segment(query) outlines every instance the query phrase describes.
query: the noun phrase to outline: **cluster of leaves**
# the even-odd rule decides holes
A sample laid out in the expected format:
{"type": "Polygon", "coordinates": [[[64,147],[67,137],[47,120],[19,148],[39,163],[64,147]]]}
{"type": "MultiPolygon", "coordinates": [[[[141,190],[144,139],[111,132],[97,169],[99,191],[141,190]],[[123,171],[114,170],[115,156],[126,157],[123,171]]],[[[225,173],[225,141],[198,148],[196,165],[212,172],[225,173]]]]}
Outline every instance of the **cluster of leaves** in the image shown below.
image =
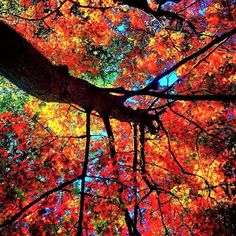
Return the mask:
{"type": "Polygon", "coordinates": [[[24,110],[22,105],[28,101],[28,95],[27,95],[9,82],[7,80],[0,76],[0,82],[1,86],[0,91],[0,113],[4,113],[8,111],[11,111],[12,113],[16,113],[23,112],[24,110]]]}
{"type": "MultiPolygon", "coordinates": [[[[175,105],[163,118],[163,129],[157,136],[145,134],[145,173],[140,173],[138,169],[142,167],[142,146],[136,147],[133,143],[140,140],[132,140],[134,129],[128,124],[122,126],[116,121],[111,122],[116,140],[114,144],[117,148],[115,157],[117,161],[114,167],[114,157],[110,157],[105,134],[101,119],[93,117],[91,127],[92,131],[89,162],[86,180],[84,218],[84,230],[89,234],[96,232],[100,234],[116,235],[125,234],[126,228],[120,201],[121,197],[125,207],[131,212],[139,211],[138,228],[143,235],[162,234],[163,230],[163,219],[169,233],[178,232],[185,235],[192,233],[202,235],[227,230],[232,234],[234,221],[233,211],[227,210],[234,207],[233,203],[235,194],[235,172],[234,149],[229,141],[224,143],[219,137],[225,140],[231,139],[233,135],[222,128],[217,129],[214,125],[218,119],[229,124],[227,116],[219,115],[214,117],[210,113],[199,121],[199,112],[192,114],[190,123],[188,112],[193,104],[189,103],[184,103],[175,105]],[[208,122],[208,127],[204,131],[193,122],[208,122]],[[148,182],[155,183],[151,189],[146,186],[148,182]],[[137,159],[135,168],[135,154],[137,159]],[[119,178],[115,173],[117,169],[119,178]]],[[[76,121],[75,127],[81,125],[78,130],[69,130],[63,126],[68,123],[73,126],[73,117],[78,117],[78,113],[64,105],[53,109],[53,105],[42,104],[38,101],[41,112],[35,110],[35,103],[27,106],[28,115],[14,115],[8,112],[1,115],[1,177],[3,184],[1,190],[1,213],[3,221],[8,219],[17,212],[19,212],[45,193],[47,197],[37,202],[27,211],[23,211],[21,218],[3,232],[9,234],[15,232],[25,235],[36,233],[61,234],[71,235],[76,229],[80,204],[81,182],[75,178],[81,175],[84,156],[85,137],[84,120],[76,121]],[[71,184],[51,193],[50,190],[55,188],[73,179],[71,184]],[[65,109],[65,117],[62,116],[65,109]]],[[[218,107],[222,115],[232,111],[228,108],[218,107]]],[[[141,138],[140,129],[137,138],[141,138]]]]}
{"type": "MultiPolygon", "coordinates": [[[[1,79],[0,112],[0,170],[0,222],[3,235],[72,235],[81,230],[87,235],[159,235],[232,235],[235,229],[236,149],[234,142],[236,135],[236,111],[235,102],[180,101],[142,96],[133,97],[126,101],[126,106],[153,115],[163,111],[158,118],[156,134],[151,134],[145,125],[112,120],[108,121],[94,112],[89,117],[79,108],[73,105],[45,103],[26,95],[1,79]]],[[[162,5],[156,1],[149,1],[150,10],[160,9],[178,14],[181,18],[166,14],[156,17],[135,6],[135,1],[63,1],[48,0],[40,1],[24,0],[18,1],[2,1],[0,13],[22,34],[53,63],[59,65],[67,65],[71,74],[84,79],[100,87],[121,87],[136,90],[149,83],[156,76],[203,47],[218,35],[233,27],[233,16],[234,10],[229,1],[194,1],[184,0],[180,2],[162,5]],[[117,6],[123,2],[128,5],[117,6]]],[[[176,83],[169,76],[170,81],[163,86],[156,84],[157,92],[172,94],[235,94],[235,58],[231,49],[234,41],[230,39],[226,42],[221,42],[197,58],[184,64],[174,72],[176,83]]]]}

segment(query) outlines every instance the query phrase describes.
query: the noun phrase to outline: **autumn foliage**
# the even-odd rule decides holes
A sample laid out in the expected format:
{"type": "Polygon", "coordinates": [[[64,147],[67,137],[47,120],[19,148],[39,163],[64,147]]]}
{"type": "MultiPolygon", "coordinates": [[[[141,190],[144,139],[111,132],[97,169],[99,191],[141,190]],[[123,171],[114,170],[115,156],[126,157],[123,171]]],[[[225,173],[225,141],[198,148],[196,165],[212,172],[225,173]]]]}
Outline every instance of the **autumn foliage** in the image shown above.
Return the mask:
{"type": "MultiPolygon", "coordinates": [[[[57,103],[47,103],[25,93],[1,77],[0,96],[0,231],[2,235],[193,235],[201,236],[208,235],[230,236],[235,234],[236,220],[235,198],[236,194],[236,148],[235,143],[236,133],[235,36],[235,9],[231,0],[183,0],[179,1],[137,0],[106,1],[74,0],[16,0],[8,1],[2,0],[0,4],[0,20],[8,24],[24,37],[54,65],[64,65],[65,72],[76,78],[80,78],[100,88],[104,88],[103,92],[123,98],[122,102],[126,108],[145,118],[137,121],[136,117],[118,118],[73,104],[57,103]]],[[[110,101],[100,101],[102,107],[110,101]]],[[[88,96],[88,101],[93,96],[92,92],[88,96]]]]}

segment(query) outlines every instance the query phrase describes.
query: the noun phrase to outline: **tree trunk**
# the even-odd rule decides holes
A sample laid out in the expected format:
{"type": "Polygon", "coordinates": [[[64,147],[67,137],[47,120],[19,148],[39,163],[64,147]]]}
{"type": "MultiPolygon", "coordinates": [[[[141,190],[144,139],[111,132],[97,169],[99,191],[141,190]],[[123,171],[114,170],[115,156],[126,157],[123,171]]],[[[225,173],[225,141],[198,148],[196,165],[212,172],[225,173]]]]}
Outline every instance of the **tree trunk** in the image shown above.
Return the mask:
{"type": "Polygon", "coordinates": [[[66,66],[55,66],[29,43],[19,34],[5,23],[0,22],[0,52],[0,74],[26,92],[46,102],[55,102],[72,104],[76,104],[85,109],[86,110],[91,109],[97,111],[102,116],[110,116],[121,121],[132,122],[139,122],[146,119],[150,120],[150,116],[142,112],[134,111],[131,109],[124,106],[122,96],[113,95],[101,88],[95,86],[84,80],[70,76],[66,66]]]}
{"type": "MultiPolygon", "coordinates": [[[[166,99],[179,100],[188,100],[193,101],[195,100],[236,101],[236,95],[189,95],[167,94],[160,92],[150,91],[146,89],[135,91],[131,91],[116,89],[106,89],[97,87],[84,80],[70,76],[68,72],[67,66],[55,66],[29,43],[18,33],[5,23],[0,22],[0,74],[26,92],[44,101],[72,104],[75,104],[87,110],[95,110],[103,117],[112,117],[118,120],[126,122],[142,123],[148,126],[150,132],[155,132],[155,127],[152,121],[159,121],[159,114],[153,115],[147,113],[149,111],[133,110],[124,105],[125,98],[137,95],[147,95],[166,99]],[[120,96],[113,94],[115,93],[120,94],[120,96]]],[[[234,29],[229,32],[224,34],[218,38],[209,43],[209,47],[221,40],[228,38],[234,34],[236,30],[234,29]]],[[[190,59],[197,57],[201,51],[194,53],[190,59]]]]}

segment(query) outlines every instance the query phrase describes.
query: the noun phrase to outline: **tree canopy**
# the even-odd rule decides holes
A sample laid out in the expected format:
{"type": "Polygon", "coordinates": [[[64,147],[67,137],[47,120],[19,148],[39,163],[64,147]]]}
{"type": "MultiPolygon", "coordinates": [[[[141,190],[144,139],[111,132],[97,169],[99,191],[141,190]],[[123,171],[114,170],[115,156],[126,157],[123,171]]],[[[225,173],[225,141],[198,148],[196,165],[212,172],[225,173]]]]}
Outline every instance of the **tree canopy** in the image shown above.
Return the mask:
{"type": "Polygon", "coordinates": [[[236,207],[235,203],[236,189],[236,149],[235,142],[236,132],[235,23],[235,8],[232,0],[105,0],[1,0],[0,5],[0,178],[0,231],[2,235],[193,235],[234,235],[236,224],[236,207]]]}

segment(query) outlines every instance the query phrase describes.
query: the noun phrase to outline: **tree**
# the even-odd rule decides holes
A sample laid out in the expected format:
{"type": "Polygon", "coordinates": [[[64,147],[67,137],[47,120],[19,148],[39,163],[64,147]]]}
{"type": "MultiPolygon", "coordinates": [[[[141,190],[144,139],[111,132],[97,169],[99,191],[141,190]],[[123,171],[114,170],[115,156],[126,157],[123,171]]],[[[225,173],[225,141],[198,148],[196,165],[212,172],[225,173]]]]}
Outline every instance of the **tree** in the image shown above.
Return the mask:
{"type": "Polygon", "coordinates": [[[0,227],[4,235],[233,235],[235,230],[235,126],[236,110],[234,39],[234,18],[235,10],[230,0],[198,1],[167,1],[123,0],[119,1],[27,0],[12,0],[0,2],[0,73],[5,79],[1,78],[0,127],[1,145],[0,149],[1,161],[0,227]]]}

